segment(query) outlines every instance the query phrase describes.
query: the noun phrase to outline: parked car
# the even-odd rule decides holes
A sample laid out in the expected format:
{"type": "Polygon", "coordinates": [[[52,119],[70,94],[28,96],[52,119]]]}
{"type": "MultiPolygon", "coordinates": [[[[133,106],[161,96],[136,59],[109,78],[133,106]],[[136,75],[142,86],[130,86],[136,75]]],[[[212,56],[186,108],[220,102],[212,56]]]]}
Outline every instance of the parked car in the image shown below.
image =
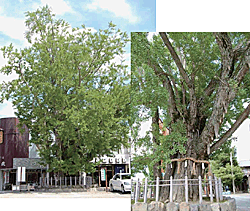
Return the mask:
{"type": "Polygon", "coordinates": [[[28,183],[27,189],[30,191],[33,190],[31,191],[35,191],[35,187],[36,189],[37,187],[36,183],[28,183]]]}
{"type": "Polygon", "coordinates": [[[118,173],[117,175],[116,173],[110,181],[109,184],[111,192],[115,190],[120,191],[123,193],[128,192],[132,191],[131,190],[131,174],[127,173],[118,173]]]}

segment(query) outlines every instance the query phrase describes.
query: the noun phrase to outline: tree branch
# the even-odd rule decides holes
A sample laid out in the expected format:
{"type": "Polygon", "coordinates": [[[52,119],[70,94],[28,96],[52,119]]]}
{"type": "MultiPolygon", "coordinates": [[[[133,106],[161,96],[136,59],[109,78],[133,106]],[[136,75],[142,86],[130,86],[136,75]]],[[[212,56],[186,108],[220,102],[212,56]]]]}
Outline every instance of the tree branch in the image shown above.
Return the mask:
{"type": "Polygon", "coordinates": [[[204,145],[209,144],[214,140],[214,136],[217,137],[218,135],[219,129],[222,124],[224,117],[224,116],[227,112],[228,107],[231,100],[232,100],[231,96],[234,96],[236,93],[234,89],[231,89],[229,83],[228,84],[229,74],[232,69],[234,64],[233,61],[233,54],[232,45],[230,39],[227,34],[228,33],[214,33],[215,37],[221,53],[221,60],[222,68],[220,77],[218,78],[220,81],[218,90],[216,94],[216,99],[214,100],[214,104],[212,113],[210,117],[205,126],[204,130],[202,131],[201,138],[202,142],[204,145]]]}
{"type": "Polygon", "coordinates": [[[170,52],[170,53],[174,60],[183,78],[189,87],[191,87],[190,79],[189,79],[188,75],[185,70],[180,60],[180,59],[175,51],[168,38],[165,32],[161,32],[159,33],[164,43],[167,47],[170,52]]]}
{"type": "Polygon", "coordinates": [[[216,142],[216,143],[212,145],[210,149],[211,149],[211,153],[212,152],[218,149],[221,145],[225,143],[228,139],[238,128],[243,122],[246,118],[247,119],[250,113],[250,103],[247,107],[241,114],[231,128],[221,137],[219,141],[216,142]]]}

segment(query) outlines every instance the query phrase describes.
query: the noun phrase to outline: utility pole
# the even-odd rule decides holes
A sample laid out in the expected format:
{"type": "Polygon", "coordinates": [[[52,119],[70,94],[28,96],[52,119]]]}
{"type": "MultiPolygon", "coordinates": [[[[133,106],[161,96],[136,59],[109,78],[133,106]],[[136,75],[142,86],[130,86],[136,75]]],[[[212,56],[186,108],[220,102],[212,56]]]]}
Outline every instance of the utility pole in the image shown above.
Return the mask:
{"type": "MultiPolygon", "coordinates": [[[[234,180],[233,167],[232,153],[232,149],[230,152],[230,156],[231,170],[232,180],[233,190],[234,195],[235,193],[235,184],[234,180]]],[[[237,142],[238,138],[239,137],[233,137],[232,139],[232,143],[231,147],[233,147],[232,144],[233,146],[233,142],[237,142]]]]}
{"type": "Polygon", "coordinates": [[[234,195],[235,193],[235,185],[234,181],[233,168],[232,156],[232,152],[231,150],[230,155],[231,169],[232,180],[233,190],[234,195]]]}

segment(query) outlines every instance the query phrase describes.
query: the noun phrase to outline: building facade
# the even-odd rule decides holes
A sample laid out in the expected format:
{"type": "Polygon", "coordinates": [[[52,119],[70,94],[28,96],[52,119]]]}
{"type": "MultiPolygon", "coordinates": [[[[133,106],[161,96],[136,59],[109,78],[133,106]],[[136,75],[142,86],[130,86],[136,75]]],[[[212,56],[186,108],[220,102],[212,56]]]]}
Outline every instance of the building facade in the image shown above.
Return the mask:
{"type": "Polygon", "coordinates": [[[242,183],[242,190],[245,192],[250,192],[250,160],[242,160],[244,161],[239,161],[239,165],[241,168],[244,174],[243,180],[242,183]]]}
{"type": "MultiPolygon", "coordinates": [[[[92,176],[94,185],[101,187],[109,186],[109,180],[117,173],[130,173],[131,169],[130,164],[130,149],[129,149],[122,147],[118,152],[114,152],[114,156],[113,157],[109,157],[105,156],[101,158],[101,164],[97,166],[96,167],[96,171],[93,173],[87,175],[92,176]],[[105,176],[102,176],[103,172],[104,172],[105,176]],[[107,179],[107,184],[106,182],[107,179]]],[[[94,159],[93,162],[97,162],[100,160],[98,159],[94,159]]]]}
{"type": "MultiPolygon", "coordinates": [[[[45,179],[46,177],[53,176],[53,172],[49,174],[47,171],[48,166],[42,162],[38,154],[36,146],[32,143],[29,147],[29,131],[26,125],[22,126],[22,131],[19,130],[18,127],[19,122],[17,118],[2,118],[0,121],[0,185],[0,191],[5,189],[6,185],[16,185],[32,183],[36,183],[38,186],[40,181],[41,183],[41,178],[45,179]]],[[[87,175],[92,177],[92,183],[96,185],[101,187],[105,187],[114,174],[122,172],[126,173],[130,173],[130,152],[127,148],[123,148],[118,152],[114,152],[114,157],[105,157],[107,156],[101,158],[101,163],[96,167],[96,171],[92,173],[88,173],[87,175]],[[105,177],[103,175],[102,175],[104,171],[105,177]]],[[[91,162],[97,162],[99,159],[95,159],[91,162]]]]}

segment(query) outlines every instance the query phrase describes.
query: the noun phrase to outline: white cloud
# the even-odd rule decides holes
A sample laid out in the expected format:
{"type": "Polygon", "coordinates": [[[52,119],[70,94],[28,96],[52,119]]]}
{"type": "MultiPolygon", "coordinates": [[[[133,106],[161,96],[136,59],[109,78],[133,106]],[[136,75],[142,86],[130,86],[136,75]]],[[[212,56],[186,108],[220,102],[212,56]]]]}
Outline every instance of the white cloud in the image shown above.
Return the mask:
{"type": "Polygon", "coordinates": [[[0,16],[0,22],[1,24],[0,31],[6,35],[14,39],[23,40],[24,40],[25,25],[25,20],[23,19],[14,18],[12,17],[0,16]]]}
{"type": "MultiPolygon", "coordinates": [[[[75,13],[75,12],[70,5],[69,2],[62,0],[52,0],[54,1],[48,0],[41,0],[41,5],[38,5],[41,6],[45,6],[46,4],[50,7],[52,8],[53,13],[57,14],[58,15],[64,15],[66,13],[75,13]]],[[[38,8],[38,6],[36,3],[33,6],[33,8],[38,8]]]]}
{"type": "Polygon", "coordinates": [[[93,0],[92,3],[91,3],[87,5],[87,9],[92,10],[97,10],[99,9],[106,10],[114,14],[115,14],[115,16],[124,18],[128,20],[129,20],[130,23],[135,23],[139,21],[139,18],[135,15],[132,12],[131,6],[125,1],[127,0],[93,0]]]}

